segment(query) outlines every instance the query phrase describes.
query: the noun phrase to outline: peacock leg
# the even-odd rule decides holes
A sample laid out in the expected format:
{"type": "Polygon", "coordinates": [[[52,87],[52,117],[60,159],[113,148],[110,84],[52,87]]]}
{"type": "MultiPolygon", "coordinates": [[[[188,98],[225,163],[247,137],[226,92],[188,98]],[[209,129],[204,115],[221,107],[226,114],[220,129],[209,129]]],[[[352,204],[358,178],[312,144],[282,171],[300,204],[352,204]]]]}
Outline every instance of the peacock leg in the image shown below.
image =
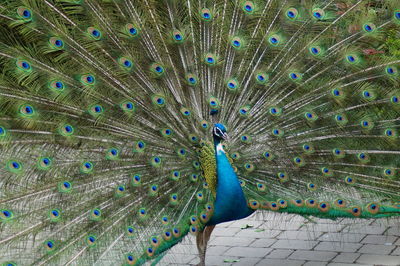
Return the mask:
{"type": "Polygon", "coordinates": [[[207,244],[210,238],[212,232],[215,227],[215,225],[210,225],[212,226],[206,226],[203,231],[198,233],[196,239],[197,248],[199,252],[200,260],[199,264],[196,265],[198,266],[205,266],[205,258],[207,246],[207,244]]]}

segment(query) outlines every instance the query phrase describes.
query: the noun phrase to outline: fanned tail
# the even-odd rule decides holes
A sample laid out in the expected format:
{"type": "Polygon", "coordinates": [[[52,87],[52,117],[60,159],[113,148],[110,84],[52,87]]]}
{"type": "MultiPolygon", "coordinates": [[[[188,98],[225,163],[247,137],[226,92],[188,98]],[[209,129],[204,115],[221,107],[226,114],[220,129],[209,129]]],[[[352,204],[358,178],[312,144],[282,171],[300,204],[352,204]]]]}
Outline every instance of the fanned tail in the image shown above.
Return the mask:
{"type": "Polygon", "coordinates": [[[341,217],[386,217],[400,214],[399,146],[399,50],[391,43],[399,33],[400,11],[397,1],[255,1],[103,0],[5,0],[0,5],[0,244],[1,261],[18,264],[142,264],[157,257],[189,233],[197,234],[212,216],[216,185],[215,162],[210,144],[212,123],[219,122],[227,127],[230,138],[224,145],[232,159],[250,208],[332,218],[341,217]]]}

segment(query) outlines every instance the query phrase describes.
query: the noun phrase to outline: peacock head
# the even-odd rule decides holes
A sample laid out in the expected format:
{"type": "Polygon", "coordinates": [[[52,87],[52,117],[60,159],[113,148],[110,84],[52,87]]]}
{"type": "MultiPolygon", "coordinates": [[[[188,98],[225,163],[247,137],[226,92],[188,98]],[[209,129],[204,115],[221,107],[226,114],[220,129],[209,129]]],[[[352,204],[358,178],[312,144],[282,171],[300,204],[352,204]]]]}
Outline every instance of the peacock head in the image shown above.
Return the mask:
{"type": "Polygon", "coordinates": [[[226,140],[228,139],[228,136],[226,132],[227,131],[226,127],[223,124],[217,123],[214,126],[213,131],[213,135],[214,139],[219,140],[217,141],[226,140]]]}

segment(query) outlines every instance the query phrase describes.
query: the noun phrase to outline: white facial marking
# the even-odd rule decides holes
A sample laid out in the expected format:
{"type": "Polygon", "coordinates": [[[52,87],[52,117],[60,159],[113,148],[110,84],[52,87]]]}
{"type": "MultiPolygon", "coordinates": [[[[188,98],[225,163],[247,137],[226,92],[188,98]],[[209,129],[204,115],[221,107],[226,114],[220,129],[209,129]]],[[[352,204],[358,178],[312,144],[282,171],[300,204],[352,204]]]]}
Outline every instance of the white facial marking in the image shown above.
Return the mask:
{"type": "Polygon", "coordinates": [[[217,156],[218,155],[225,154],[225,152],[223,148],[223,146],[220,142],[216,147],[217,156]]]}
{"type": "Polygon", "coordinates": [[[214,130],[215,135],[218,135],[216,136],[222,137],[224,133],[222,131],[220,128],[215,127],[214,130]]]}

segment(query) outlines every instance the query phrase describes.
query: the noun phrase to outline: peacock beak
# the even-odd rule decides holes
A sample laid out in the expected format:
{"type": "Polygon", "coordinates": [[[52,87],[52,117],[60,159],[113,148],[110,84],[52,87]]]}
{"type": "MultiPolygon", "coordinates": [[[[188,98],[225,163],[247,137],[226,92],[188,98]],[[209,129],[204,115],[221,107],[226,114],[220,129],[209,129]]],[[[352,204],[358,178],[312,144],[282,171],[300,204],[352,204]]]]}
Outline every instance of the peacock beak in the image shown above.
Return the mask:
{"type": "Polygon", "coordinates": [[[222,136],[222,139],[226,141],[230,138],[228,136],[227,133],[224,132],[222,136]]]}

